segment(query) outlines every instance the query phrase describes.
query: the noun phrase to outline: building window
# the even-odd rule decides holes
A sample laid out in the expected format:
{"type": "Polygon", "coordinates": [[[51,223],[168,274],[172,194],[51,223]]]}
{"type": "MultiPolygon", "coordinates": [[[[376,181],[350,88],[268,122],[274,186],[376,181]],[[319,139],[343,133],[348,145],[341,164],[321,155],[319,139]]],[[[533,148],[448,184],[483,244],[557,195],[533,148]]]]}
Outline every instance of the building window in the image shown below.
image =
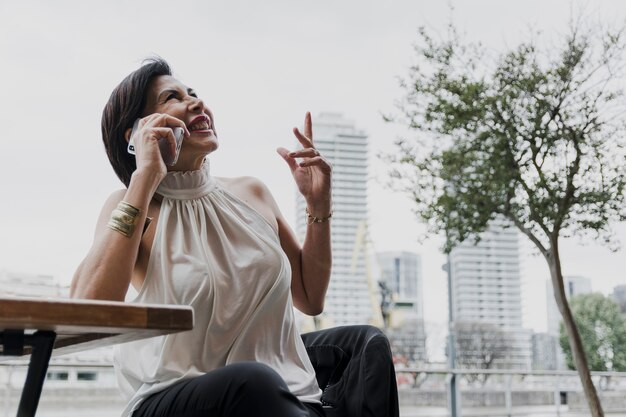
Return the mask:
{"type": "Polygon", "coordinates": [[[77,380],[80,381],[96,381],[97,379],[97,372],[87,371],[80,371],[82,372],[77,372],[77,380]]]}
{"type": "Polygon", "coordinates": [[[67,381],[69,377],[69,373],[66,371],[49,371],[46,376],[46,380],[59,381],[67,381]]]}

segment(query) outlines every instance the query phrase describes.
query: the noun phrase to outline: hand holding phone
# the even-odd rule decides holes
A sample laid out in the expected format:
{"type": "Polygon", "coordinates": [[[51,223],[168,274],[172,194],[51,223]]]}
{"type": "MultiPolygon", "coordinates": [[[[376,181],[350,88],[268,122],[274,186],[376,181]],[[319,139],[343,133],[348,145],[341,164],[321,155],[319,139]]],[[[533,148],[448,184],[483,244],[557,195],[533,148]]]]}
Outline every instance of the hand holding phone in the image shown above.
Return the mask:
{"type": "MultiPolygon", "coordinates": [[[[184,133],[183,129],[179,127],[172,128],[176,143],[175,152],[172,154],[167,138],[161,136],[158,140],[159,149],[164,163],[169,166],[173,166],[177,161],[183,139],[184,133]]],[[[128,144],[127,150],[129,154],[135,155],[134,136],[139,127],[139,121],[142,119],[137,119],[133,126],[128,144]]]]}

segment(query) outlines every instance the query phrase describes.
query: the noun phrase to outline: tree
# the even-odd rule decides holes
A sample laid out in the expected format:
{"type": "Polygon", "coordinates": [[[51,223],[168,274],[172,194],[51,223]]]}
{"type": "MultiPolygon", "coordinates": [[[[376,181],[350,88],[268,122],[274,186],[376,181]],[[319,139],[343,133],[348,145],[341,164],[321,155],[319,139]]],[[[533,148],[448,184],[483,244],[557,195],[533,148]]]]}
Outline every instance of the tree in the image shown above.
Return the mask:
{"type": "MultiPolygon", "coordinates": [[[[589,364],[590,369],[594,371],[626,371],[626,319],[620,312],[616,302],[598,293],[575,296],[570,302],[573,316],[576,323],[589,364]]],[[[560,337],[560,344],[566,357],[567,366],[571,369],[575,369],[572,353],[564,326],[561,324],[560,337]]]]}
{"type": "Polygon", "coordinates": [[[576,23],[556,47],[542,51],[533,39],[495,57],[488,55],[480,44],[464,44],[451,24],[447,39],[435,40],[422,28],[415,49],[420,63],[410,68],[409,76],[401,82],[406,94],[398,104],[399,114],[385,119],[403,124],[416,133],[414,139],[398,139],[396,153],[387,156],[396,185],[410,193],[415,203],[416,214],[429,226],[429,232],[444,232],[446,253],[468,237],[476,240],[496,216],[504,217],[533,243],[548,265],[556,301],[562,315],[576,366],[593,416],[603,416],[603,411],[591,378],[581,339],[572,316],[564,291],[560,246],[563,236],[593,236],[616,250],[610,224],[625,219],[624,204],[624,97],[619,85],[624,57],[624,44],[621,32],[600,32],[576,23]]]}
{"type": "MultiPolygon", "coordinates": [[[[496,326],[484,323],[474,322],[457,322],[455,325],[455,338],[457,346],[457,360],[459,368],[472,369],[483,369],[483,370],[496,368],[500,360],[508,358],[512,352],[512,347],[506,334],[496,326]]],[[[465,377],[469,383],[478,382],[484,385],[489,377],[489,374],[465,374],[465,377]]]]}

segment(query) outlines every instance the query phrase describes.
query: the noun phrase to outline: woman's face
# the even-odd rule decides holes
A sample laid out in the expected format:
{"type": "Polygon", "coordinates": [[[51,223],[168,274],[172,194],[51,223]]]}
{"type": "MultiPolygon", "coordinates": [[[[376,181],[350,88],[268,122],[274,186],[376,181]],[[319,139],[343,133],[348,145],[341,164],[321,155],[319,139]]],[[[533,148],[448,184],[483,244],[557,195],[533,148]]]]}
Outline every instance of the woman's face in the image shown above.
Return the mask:
{"type": "Polygon", "coordinates": [[[193,89],[186,86],[172,76],[162,75],[154,78],[149,85],[143,117],[156,113],[164,113],[177,118],[184,122],[191,135],[183,140],[180,157],[191,152],[207,154],[218,148],[218,141],[215,131],[212,113],[197,96],[193,89]]]}

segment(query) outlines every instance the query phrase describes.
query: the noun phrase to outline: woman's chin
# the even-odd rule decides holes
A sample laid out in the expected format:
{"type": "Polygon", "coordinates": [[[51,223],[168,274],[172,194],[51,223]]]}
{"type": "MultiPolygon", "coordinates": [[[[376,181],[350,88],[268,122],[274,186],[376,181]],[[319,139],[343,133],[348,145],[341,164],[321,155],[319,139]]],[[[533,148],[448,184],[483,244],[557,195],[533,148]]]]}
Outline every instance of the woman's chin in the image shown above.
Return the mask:
{"type": "Polygon", "coordinates": [[[187,138],[183,141],[183,148],[187,148],[189,151],[203,153],[212,152],[218,148],[219,144],[217,136],[211,131],[211,133],[207,135],[196,135],[192,134],[191,137],[187,138]]]}

